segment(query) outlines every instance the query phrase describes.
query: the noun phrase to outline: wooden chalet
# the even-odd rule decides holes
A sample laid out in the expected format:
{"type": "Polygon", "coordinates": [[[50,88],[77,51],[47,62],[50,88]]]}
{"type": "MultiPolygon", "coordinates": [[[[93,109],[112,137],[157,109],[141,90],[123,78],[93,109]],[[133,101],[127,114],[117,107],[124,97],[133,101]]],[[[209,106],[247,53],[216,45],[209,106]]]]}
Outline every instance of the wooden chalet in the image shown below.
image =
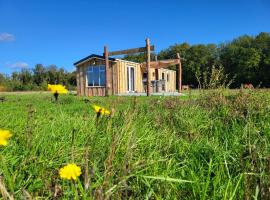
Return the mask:
{"type": "MultiPolygon", "coordinates": [[[[77,94],[83,96],[98,96],[121,95],[144,95],[168,93],[177,93],[176,86],[177,81],[181,82],[181,73],[179,80],[176,80],[176,71],[167,69],[165,68],[171,65],[179,65],[181,69],[180,57],[176,59],[160,61],[150,61],[150,51],[154,49],[154,47],[149,45],[149,40],[148,40],[145,47],[120,51],[109,52],[107,47],[104,48],[104,56],[93,54],[82,59],[75,63],[77,74],[77,94]],[[149,56],[145,63],[138,63],[120,59],[109,57],[115,55],[138,52],[144,51],[145,49],[149,56]]],[[[180,74],[183,70],[179,70],[180,74]]],[[[178,92],[182,92],[179,89],[178,92]]]]}

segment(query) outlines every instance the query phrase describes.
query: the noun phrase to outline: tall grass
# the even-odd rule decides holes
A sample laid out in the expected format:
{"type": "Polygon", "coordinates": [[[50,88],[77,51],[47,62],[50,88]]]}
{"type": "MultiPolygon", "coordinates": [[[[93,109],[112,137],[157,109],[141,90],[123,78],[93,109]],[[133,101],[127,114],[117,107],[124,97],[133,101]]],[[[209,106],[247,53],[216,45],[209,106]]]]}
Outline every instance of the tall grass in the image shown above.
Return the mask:
{"type": "Polygon", "coordinates": [[[8,146],[0,149],[0,186],[3,198],[8,195],[16,199],[38,197],[69,199],[200,199],[269,199],[270,133],[270,93],[265,91],[249,92],[229,92],[219,91],[200,95],[195,98],[163,97],[135,97],[85,98],[66,95],[60,96],[59,103],[54,103],[50,94],[6,95],[3,102],[0,102],[0,128],[11,130],[13,134],[8,146]],[[74,162],[84,170],[79,181],[71,181],[61,180],[58,174],[59,168],[70,162],[74,162]],[[97,104],[105,107],[113,111],[111,117],[102,117],[97,121],[95,113],[91,108],[90,104],[97,104]]]}

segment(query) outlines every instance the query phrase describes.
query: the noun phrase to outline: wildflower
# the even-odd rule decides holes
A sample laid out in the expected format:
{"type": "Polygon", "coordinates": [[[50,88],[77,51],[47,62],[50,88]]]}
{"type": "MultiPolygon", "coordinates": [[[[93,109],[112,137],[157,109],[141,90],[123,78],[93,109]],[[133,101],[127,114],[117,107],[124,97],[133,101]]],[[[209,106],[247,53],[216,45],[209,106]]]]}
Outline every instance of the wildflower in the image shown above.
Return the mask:
{"type": "Polygon", "coordinates": [[[56,102],[58,99],[59,94],[67,94],[68,92],[68,91],[65,87],[65,86],[58,84],[59,85],[54,85],[48,84],[48,90],[52,92],[54,95],[56,102]]]}
{"type": "Polygon", "coordinates": [[[59,170],[59,174],[62,179],[66,179],[71,180],[71,179],[76,180],[81,174],[81,168],[75,164],[69,164],[63,167],[59,170]]]}
{"type": "Polygon", "coordinates": [[[48,84],[48,90],[52,92],[53,93],[63,94],[67,94],[68,92],[69,91],[65,88],[66,87],[60,84],[56,85],[54,85],[48,84]]]}
{"type": "Polygon", "coordinates": [[[110,115],[110,111],[106,109],[96,105],[92,105],[93,108],[97,114],[98,118],[100,115],[110,115]]]}
{"type": "Polygon", "coordinates": [[[12,135],[10,132],[11,131],[5,130],[1,130],[0,128],[0,146],[7,146],[8,140],[12,135]]]}

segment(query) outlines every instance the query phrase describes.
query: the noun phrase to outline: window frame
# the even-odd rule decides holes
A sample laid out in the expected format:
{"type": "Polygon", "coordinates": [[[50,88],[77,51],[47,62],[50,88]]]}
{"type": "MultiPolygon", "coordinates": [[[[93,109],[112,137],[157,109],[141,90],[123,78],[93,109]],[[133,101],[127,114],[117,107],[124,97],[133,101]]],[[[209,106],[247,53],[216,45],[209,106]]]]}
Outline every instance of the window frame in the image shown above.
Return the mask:
{"type": "MultiPolygon", "coordinates": [[[[135,66],[129,65],[128,64],[126,70],[127,68],[127,92],[129,93],[133,93],[137,90],[135,90],[136,86],[136,71],[135,66]],[[129,85],[131,81],[130,79],[129,81],[129,76],[131,76],[131,69],[133,69],[133,92],[132,89],[130,92],[129,89],[129,85]]],[[[132,87],[131,85],[130,87],[132,87]]],[[[132,86],[132,83],[131,84],[132,86]]]]}
{"type": "Polygon", "coordinates": [[[106,85],[106,70],[105,65],[89,65],[88,67],[87,65],[86,74],[86,87],[91,88],[100,87],[104,87],[105,89],[106,85]],[[89,83],[89,81],[90,73],[94,73],[94,68],[98,68],[98,83],[99,83],[98,85],[94,85],[94,80],[93,82],[90,86],[89,83]],[[101,85],[101,72],[104,73],[105,80],[104,81],[104,85],[101,85]],[[104,69],[101,69],[102,68],[104,69]]]}
{"type": "Polygon", "coordinates": [[[165,80],[165,72],[162,72],[162,76],[161,80],[165,80]]]}

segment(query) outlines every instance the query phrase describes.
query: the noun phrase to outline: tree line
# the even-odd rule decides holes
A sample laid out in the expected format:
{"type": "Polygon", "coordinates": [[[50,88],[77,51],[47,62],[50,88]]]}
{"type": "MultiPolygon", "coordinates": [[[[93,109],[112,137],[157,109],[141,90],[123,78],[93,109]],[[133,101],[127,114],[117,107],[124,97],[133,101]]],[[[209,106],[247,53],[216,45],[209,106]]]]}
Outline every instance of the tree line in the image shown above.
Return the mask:
{"type": "MultiPolygon", "coordinates": [[[[252,84],[256,87],[270,87],[270,34],[266,32],[262,32],[255,36],[243,35],[231,41],[219,44],[199,44],[191,45],[187,43],[176,44],[164,49],[157,54],[151,54],[152,60],[155,60],[155,55],[159,60],[176,58],[176,54],[180,52],[183,68],[183,85],[189,85],[198,86],[206,88],[217,80],[210,80],[213,79],[223,79],[230,83],[230,87],[235,88],[239,87],[243,84],[252,84]]],[[[76,72],[68,72],[63,68],[59,68],[54,65],[52,65],[45,67],[41,64],[37,64],[33,69],[23,69],[19,72],[14,72],[9,76],[0,75],[0,90],[4,87],[8,90],[14,91],[19,90],[45,90],[48,83],[54,84],[62,84],[71,89],[76,88],[76,72]]],[[[122,58],[124,59],[140,63],[145,61],[145,54],[140,54],[128,55],[122,58]]],[[[178,70],[177,66],[171,66],[170,69],[178,70]]]]}
{"type": "MultiPolygon", "coordinates": [[[[255,36],[243,35],[229,42],[222,43],[217,45],[215,44],[201,44],[191,45],[187,43],[177,44],[171,46],[163,50],[157,54],[152,54],[152,61],[156,55],[159,60],[176,58],[176,54],[179,52],[182,58],[183,74],[183,84],[188,85],[194,85],[195,88],[206,81],[212,75],[213,71],[219,69],[224,73],[223,76],[226,76],[228,82],[231,82],[230,87],[234,88],[239,87],[243,84],[249,83],[254,85],[254,87],[270,87],[270,33],[262,32],[255,36]]],[[[145,62],[145,54],[136,54],[134,55],[128,55],[123,58],[135,62],[145,62]]],[[[172,66],[171,69],[177,70],[176,66],[172,66]]]]}
{"type": "Polygon", "coordinates": [[[0,89],[10,91],[14,91],[37,90],[47,90],[47,86],[49,83],[52,84],[61,84],[66,86],[70,89],[75,89],[76,85],[76,72],[70,72],[66,71],[63,67],[59,68],[55,65],[51,65],[46,67],[41,64],[37,64],[33,69],[24,68],[20,70],[22,71],[17,72],[13,72],[11,75],[7,76],[0,74],[0,89]]]}

